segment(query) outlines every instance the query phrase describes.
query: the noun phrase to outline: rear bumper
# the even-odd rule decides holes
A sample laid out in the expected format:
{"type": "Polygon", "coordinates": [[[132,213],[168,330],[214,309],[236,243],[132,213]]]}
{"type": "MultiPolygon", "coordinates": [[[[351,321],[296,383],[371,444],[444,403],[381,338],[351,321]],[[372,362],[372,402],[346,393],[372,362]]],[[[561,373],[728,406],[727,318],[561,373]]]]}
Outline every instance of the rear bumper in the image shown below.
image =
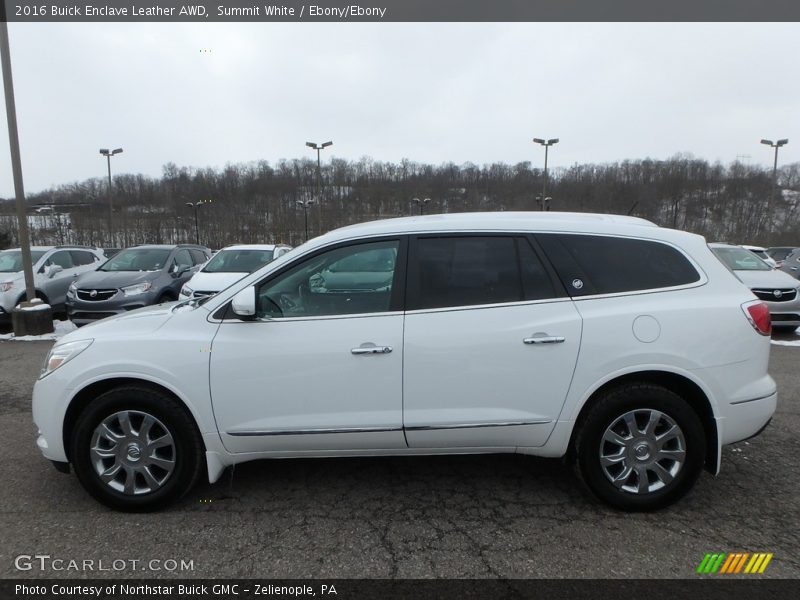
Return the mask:
{"type": "Polygon", "coordinates": [[[762,432],[772,418],[777,406],[777,391],[767,396],[750,400],[741,401],[728,405],[724,415],[717,418],[718,435],[721,445],[731,444],[751,438],[762,432]]]}

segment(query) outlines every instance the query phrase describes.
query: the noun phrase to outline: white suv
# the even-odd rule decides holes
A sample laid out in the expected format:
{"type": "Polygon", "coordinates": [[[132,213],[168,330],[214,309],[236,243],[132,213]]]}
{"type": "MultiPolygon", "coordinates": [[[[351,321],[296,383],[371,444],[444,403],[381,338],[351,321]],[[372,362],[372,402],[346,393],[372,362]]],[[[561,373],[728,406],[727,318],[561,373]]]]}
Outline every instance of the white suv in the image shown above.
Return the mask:
{"type": "Polygon", "coordinates": [[[497,213],[448,215],[378,221],[332,231],[293,250],[212,297],[139,310],[74,331],[52,348],[34,390],[33,409],[41,452],[65,472],[72,465],[85,488],[99,501],[122,510],[151,510],[175,500],[188,491],[204,467],[213,483],[229,465],[260,458],[468,453],[517,453],[570,459],[591,492],[608,503],[624,510],[650,510],[675,502],[691,488],[704,466],[716,474],[723,446],[756,435],[767,425],[777,405],[776,385],[768,373],[770,311],[710,251],[703,237],[658,227],[636,218],[564,213],[497,213]]]}

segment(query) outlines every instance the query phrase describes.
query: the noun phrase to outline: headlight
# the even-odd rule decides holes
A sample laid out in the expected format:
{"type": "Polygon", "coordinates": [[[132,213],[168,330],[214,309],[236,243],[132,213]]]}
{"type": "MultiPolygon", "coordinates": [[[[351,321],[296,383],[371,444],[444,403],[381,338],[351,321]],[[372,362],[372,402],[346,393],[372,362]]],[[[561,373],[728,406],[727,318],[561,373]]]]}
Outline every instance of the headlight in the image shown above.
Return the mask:
{"type": "Polygon", "coordinates": [[[185,285],[184,285],[180,291],[180,295],[190,297],[193,295],[193,289],[185,285]]]}
{"type": "Polygon", "coordinates": [[[9,282],[0,282],[0,293],[6,292],[10,290],[14,287],[15,282],[11,281],[7,281],[9,282]]]}
{"type": "Polygon", "coordinates": [[[125,296],[131,296],[141,294],[147,292],[152,286],[152,282],[147,282],[120,288],[125,296]]]}
{"type": "Polygon", "coordinates": [[[77,289],[76,283],[72,282],[69,287],[67,291],[67,295],[70,296],[75,296],[77,289]]]}
{"type": "Polygon", "coordinates": [[[46,358],[39,377],[43,378],[82,352],[92,344],[93,339],[74,341],[55,346],[51,349],[46,358]]]}

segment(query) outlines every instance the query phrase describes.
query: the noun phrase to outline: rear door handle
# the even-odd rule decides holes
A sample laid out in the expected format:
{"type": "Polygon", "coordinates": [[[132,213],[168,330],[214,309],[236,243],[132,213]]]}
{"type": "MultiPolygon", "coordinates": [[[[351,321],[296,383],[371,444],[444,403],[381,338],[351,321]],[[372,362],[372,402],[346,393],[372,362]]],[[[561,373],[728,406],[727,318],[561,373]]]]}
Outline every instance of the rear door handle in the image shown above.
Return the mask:
{"type": "Polygon", "coordinates": [[[356,355],[383,354],[387,354],[392,352],[392,346],[378,346],[371,343],[366,343],[368,344],[363,344],[359,347],[351,349],[351,354],[356,355]]]}
{"type": "Polygon", "coordinates": [[[534,334],[533,336],[523,339],[524,344],[553,344],[562,343],[565,341],[565,337],[561,336],[551,336],[544,334],[534,334]]]}

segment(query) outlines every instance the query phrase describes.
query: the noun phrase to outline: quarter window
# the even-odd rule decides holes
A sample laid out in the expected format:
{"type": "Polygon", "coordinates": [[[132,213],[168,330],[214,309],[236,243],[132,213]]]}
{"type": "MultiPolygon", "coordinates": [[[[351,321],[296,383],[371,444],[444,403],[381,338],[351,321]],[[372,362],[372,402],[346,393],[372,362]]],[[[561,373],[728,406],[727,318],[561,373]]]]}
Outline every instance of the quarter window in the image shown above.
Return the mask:
{"type": "Polygon", "coordinates": [[[628,238],[569,234],[539,234],[537,238],[556,268],[564,285],[572,296],[615,293],[671,287],[693,283],[700,280],[700,275],[685,256],[673,247],[661,242],[628,238]]]}
{"type": "Polygon", "coordinates": [[[390,310],[399,245],[398,240],[360,244],[334,249],[311,258],[262,285],[257,294],[257,317],[307,317],[385,312],[390,310]]]}

